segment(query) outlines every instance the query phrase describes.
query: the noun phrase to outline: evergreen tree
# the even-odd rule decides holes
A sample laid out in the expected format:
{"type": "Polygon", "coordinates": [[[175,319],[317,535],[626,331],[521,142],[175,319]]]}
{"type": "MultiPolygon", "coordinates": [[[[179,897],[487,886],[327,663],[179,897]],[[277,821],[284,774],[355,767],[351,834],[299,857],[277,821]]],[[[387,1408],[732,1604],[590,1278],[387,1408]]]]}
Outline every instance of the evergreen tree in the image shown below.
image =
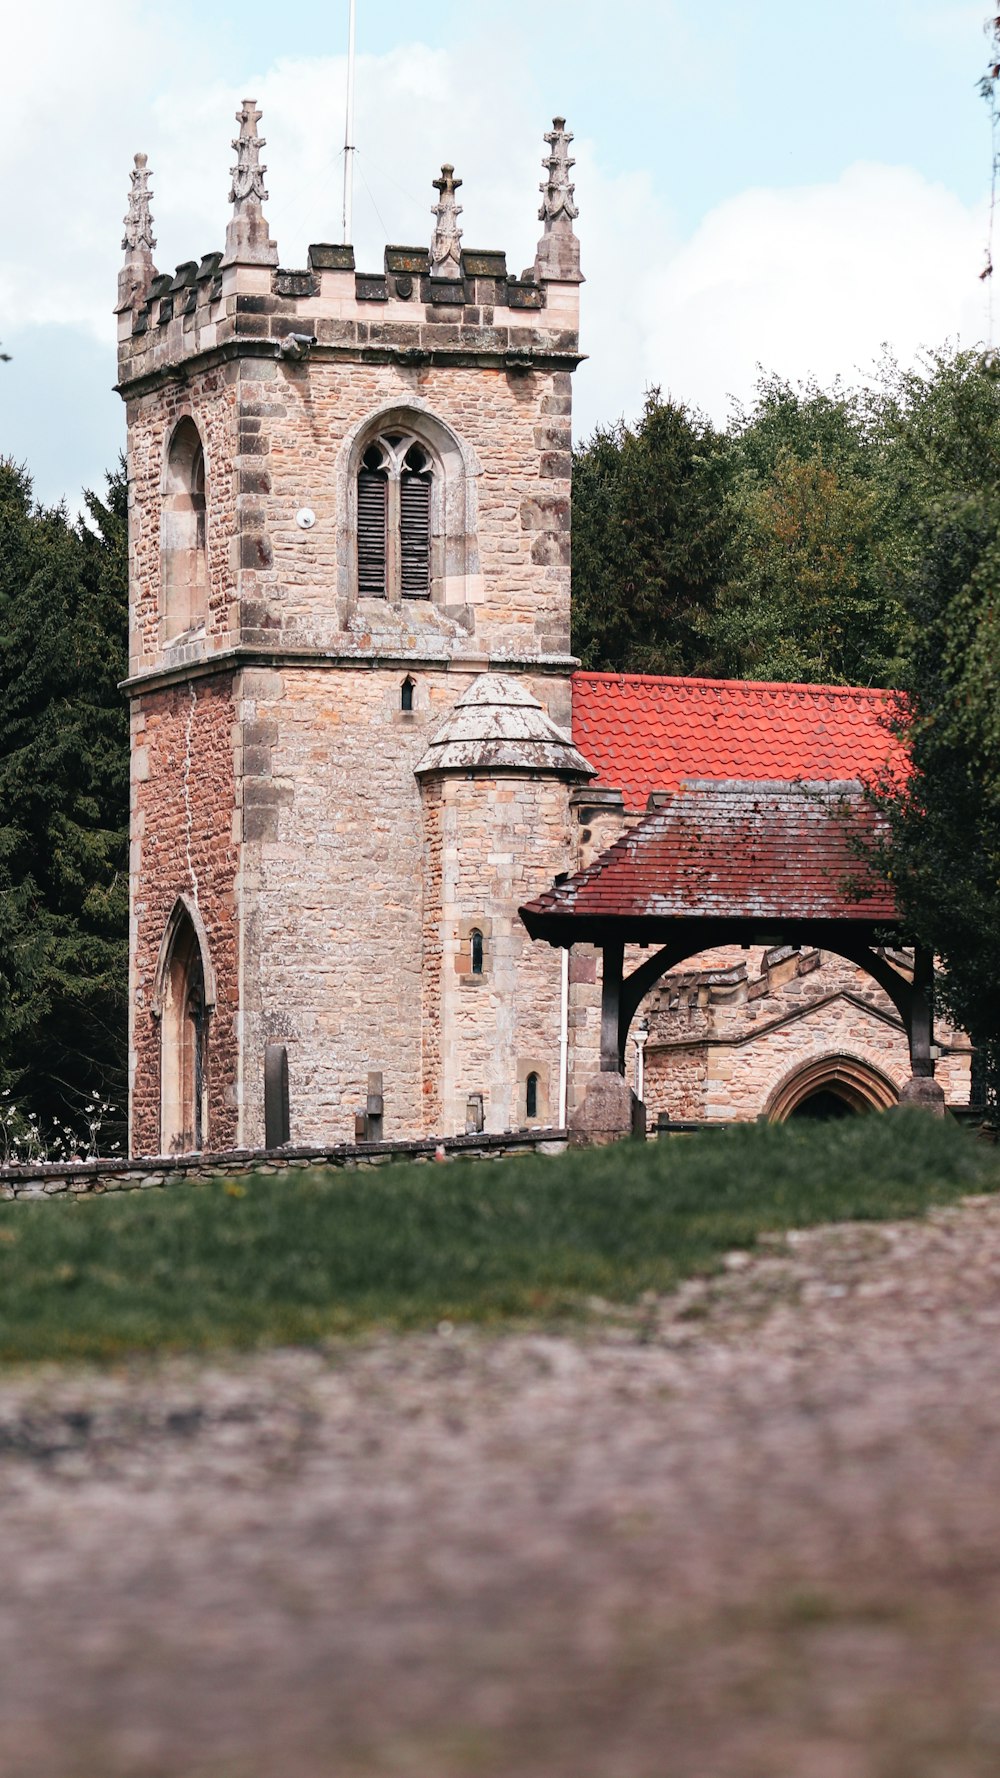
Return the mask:
{"type": "Polygon", "coordinates": [[[596,433],[575,456],[573,526],[573,647],[588,668],[659,673],[704,673],[713,671],[714,655],[708,620],[725,573],[727,526],[723,505],[725,441],[707,422],[651,390],[641,419],[634,431],[623,424],[596,433]]]}
{"type": "Polygon", "coordinates": [[[23,469],[6,461],[0,464],[0,886],[0,1068],[4,1085],[43,1120],[57,1119],[79,1128],[84,1107],[93,1096],[123,1107],[125,1084],[128,757],[126,711],[117,685],[125,674],[127,605],[125,478],[122,470],[109,478],[107,500],[87,496],[93,528],[70,522],[63,508],[43,509],[33,502],[31,480],[23,469]]]}

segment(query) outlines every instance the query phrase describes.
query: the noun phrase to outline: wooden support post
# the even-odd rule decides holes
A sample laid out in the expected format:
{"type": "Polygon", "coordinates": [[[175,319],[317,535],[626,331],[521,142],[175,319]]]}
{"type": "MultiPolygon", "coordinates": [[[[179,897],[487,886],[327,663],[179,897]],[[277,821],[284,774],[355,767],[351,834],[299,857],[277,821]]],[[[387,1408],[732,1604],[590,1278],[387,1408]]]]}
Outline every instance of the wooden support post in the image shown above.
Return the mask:
{"type": "Polygon", "coordinates": [[[624,1067],[620,1034],[620,1022],[624,953],[624,946],[620,943],[610,943],[603,946],[601,1033],[601,1072],[624,1074],[624,1067]]]}
{"type": "Polygon", "coordinates": [[[934,1079],[935,1065],[932,1050],[934,1039],[934,965],[932,952],[925,947],[917,945],[914,952],[914,970],[909,1037],[912,1073],[914,1078],[934,1079]]]}

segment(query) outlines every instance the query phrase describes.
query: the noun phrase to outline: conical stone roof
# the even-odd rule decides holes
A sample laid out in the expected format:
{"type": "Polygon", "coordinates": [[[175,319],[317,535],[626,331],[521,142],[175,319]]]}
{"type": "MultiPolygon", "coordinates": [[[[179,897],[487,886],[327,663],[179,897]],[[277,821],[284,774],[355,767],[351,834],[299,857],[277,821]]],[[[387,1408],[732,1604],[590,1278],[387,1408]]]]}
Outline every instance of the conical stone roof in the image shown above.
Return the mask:
{"type": "Polygon", "coordinates": [[[595,771],[522,682],[508,675],[482,674],[463,695],[429,745],[414,771],[418,777],[438,772],[488,772],[500,769],[554,774],[579,778],[595,777],[595,771]]]}

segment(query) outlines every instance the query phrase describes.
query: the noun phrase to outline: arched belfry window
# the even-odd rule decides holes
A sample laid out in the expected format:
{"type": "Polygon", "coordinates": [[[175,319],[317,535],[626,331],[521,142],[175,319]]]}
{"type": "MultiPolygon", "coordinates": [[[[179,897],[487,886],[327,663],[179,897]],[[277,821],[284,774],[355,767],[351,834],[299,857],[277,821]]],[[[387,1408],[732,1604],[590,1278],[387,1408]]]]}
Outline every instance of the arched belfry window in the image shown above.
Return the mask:
{"type": "Polygon", "coordinates": [[[202,937],[184,903],[178,902],[169,922],[162,946],[154,1006],[161,1019],[161,1066],[160,1149],[164,1154],[202,1151],[207,1142],[208,1073],[208,1025],[214,997],[214,983],[207,969],[202,937]]]}
{"type": "Polygon", "coordinates": [[[178,422],[168,445],[163,488],[162,534],[163,619],[164,641],[170,641],[204,625],[207,612],[206,482],[204,450],[197,426],[189,416],[178,422]]]}
{"type": "Polygon", "coordinates": [[[361,598],[426,599],[431,595],[432,480],[435,468],[429,451],[412,434],[388,432],[370,443],[363,455],[357,481],[357,543],[358,593],[361,598]]]}

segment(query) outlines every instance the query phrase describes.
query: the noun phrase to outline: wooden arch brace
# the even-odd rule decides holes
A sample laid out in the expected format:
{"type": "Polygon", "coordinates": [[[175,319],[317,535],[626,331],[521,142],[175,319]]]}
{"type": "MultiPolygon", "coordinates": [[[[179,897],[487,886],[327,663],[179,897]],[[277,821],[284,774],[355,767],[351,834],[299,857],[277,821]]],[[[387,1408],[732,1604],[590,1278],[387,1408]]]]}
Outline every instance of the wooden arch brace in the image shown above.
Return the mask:
{"type": "MultiPolygon", "coordinates": [[[[753,935],[733,928],[733,922],[719,921],[689,922],[628,976],[624,975],[624,940],[606,939],[602,946],[601,1071],[624,1073],[626,1044],[630,1027],[641,1002],[663,975],[693,956],[720,946],[755,942],[753,935]]],[[[933,956],[923,947],[915,947],[913,982],[908,981],[867,939],[834,923],[797,923],[784,929],[773,923],[774,941],[829,951],[860,967],[882,988],[896,1007],[908,1035],[913,1076],[933,1077],[933,956]]]]}

